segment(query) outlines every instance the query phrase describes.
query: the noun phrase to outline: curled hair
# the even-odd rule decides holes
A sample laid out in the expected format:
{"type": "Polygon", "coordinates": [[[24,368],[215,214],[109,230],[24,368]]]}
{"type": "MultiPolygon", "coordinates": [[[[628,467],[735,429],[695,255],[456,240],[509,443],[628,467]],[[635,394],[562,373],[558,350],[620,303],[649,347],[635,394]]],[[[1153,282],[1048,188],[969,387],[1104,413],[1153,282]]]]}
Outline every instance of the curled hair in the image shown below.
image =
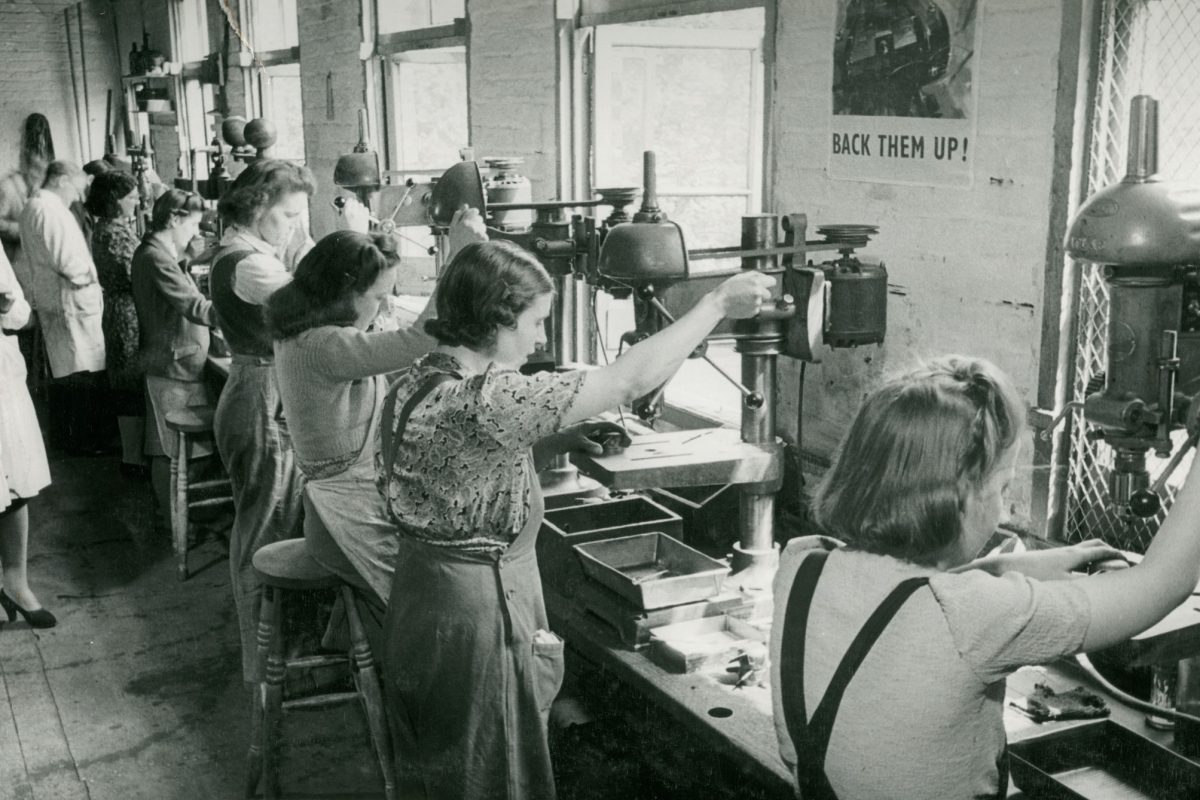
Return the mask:
{"type": "Polygon", "coordinates": [[[129,173],[113,170],[96,175],[89,190],[85,204],[86,210],[95,217],[103,219],[116,219],[122,214],[119,201],[137,189],[137,182],[129,173]]]}
{"type": "Polygon", "coordinates": [[[290,338],[310,329],[327,325],[348,326],[355,324],[357,315],[353,306],[354,299],[370,290],[381,274],[399,261],[398,242],[393,236],[379,234],[368,234],[350,231],[337,231],[322,238],[303,258],[297,266],[292,281],[275,292],[268,301],[267,314],[272,337],[277,340],[290,338]]]}
{"type": "Polygon", "coordinates": [[[90,176],[95,177],[103,173],[111,171],[116,168],[103,159],[95,159],[84,164],[82,168],[85,173],[90,176]]]}
{"type": "Polygon", "coordinates": [[[1006,452],[1016,443],[1025,423],[1025,407],[1010,378],[988,361],[960,356],[945,356],[886,384],[868,396],[856,415],[812,501],[815,518],[825,532],[863,550],[933,566],[945,549],[959,539],[968,496],[979,491],[1006,452]]]}
{"type": "Polygon", "coordinates": [[[224,221],[231,224],[251,225],[263,211],[278,203],[283,196],[295,192],[303,192],[310,196],[316,191],[315,179],[309,169],[293,162],[275,159],[262,159],[253,163],[236,178],[219,202],[218,211],[224,221]]]}
{"type": "Polygon", "coordinates": [[[166,230],[173,218],[186,217],[194,213],[203,212],[204,206],[201,197],[195,193],[189,191],[177,189],[168,189],[156,201],[153,207],[149,228],[153,232],[160,232],[166,230]]]}
{"type": "Polygon", "coordinates": [[[533,304],[535,299],[554,290],[553,283],[544,268],[531,254],[511,242],[495,241],[467,245],[457,253],[439,280],[437,294],[437,318],[425,321],[425,331],[446,346],[464,346],[478,351],[494,345],[499,327],[515,328],[519,315],[533,304]]]}

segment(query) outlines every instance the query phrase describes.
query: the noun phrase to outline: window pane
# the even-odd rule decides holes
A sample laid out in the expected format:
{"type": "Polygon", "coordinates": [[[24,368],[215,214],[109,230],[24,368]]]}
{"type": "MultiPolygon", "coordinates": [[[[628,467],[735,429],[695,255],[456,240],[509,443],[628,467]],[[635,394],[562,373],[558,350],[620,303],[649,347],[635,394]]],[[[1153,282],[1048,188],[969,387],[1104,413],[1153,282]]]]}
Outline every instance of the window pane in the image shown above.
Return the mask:
{"type": "Polygon", "coordinates": [[[205,0],[182,0],[176,5],[179,25],[179,49],[175,60],[185,62],[199,61],[209,52],[208,37],[208,26],[205,0]]]}
{"type": "Polygon", "coordinates": [[[299,64],[292,63],[268,67],[263,76],[264,116],[276,125],[278,139],[272,151],[274,157],[301,161],[305,159],[303,128],[303,113],[299,64]]]}
{"type": "MultiPolygon", "coordinates": [[[[390,77],[392,118],[390,128],[395,169],[427,171],[431,176],[440,174],[448,167],[459,161],[459,150],[469,144],[465,47],[457,47],[407,53],[393,58],[390,77]]],[[[427,252],[436,242],[427,227],[404,228],[401,255],[412,270],[432,275],[432,258],[427,252]]]]}
{"type": "Polygon", "coordinates": [[[255,50],[266,51],[284,49],[299,46],[298,29],[297,0],[253,0],[248,5],[251,20],[252,42],[255,50]]]}
{"type": "MultiPolygon", "coordinates": [[[[749,173],[752,51],[702,48],[619,46],[613,48],[618,78],[608,83],[611,94],[606,105],[613,134],[611,156],[605,160],[611,174],[596,176],[607,185],[640,185],[643,150],[656,151],[659,186],[675,189],[699,189],[715,187],[745,187],[749,173]]],[[[680,31],[681,42],[686,40],[687,33],[680,31]]]]}
{"type": "Polygon", "coordinates": [[[415,52],[404,58],[395,60],[393,69],[394,101],[393,129],[396,142],[397,166],[401,169],[444,169],[459,160],[458,150],[468,144],[465,47],[415,52]]]}
{"type": "Polygon", "coordinates": [[[379,12],[379,32],[385,34],[450,24],[457,18],[465,17],[465,0],[378,0],[379,12]]]}

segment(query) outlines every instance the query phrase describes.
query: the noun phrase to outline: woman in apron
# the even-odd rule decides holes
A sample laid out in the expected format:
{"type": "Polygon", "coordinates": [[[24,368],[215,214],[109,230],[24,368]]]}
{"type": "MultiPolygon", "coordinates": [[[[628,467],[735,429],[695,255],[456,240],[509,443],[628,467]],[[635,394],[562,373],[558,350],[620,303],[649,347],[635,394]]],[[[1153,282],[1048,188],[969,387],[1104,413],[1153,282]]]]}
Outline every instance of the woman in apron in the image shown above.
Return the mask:
{"type": "MultiPolygon", "coordinates": [[[[386,385],[383,376],[406,367],[437,343],[421,327],[434,310],[432,301],[412,326],[390,331],[367,331],[385,310],[397,284],[398,242],[389,236],[342,231],[324,237],[299,263],[292,282],[272,295],[268,306],[274,344],[276,377],[299,468],[304,474],[304,533],[310,554],[322,565],[359,589],[360,611],[372,640],[379,632],[392,577],[398,538],[375,485],[374,451],[376,432],[386,385]]],[[[459,210],[451,224],[451,249],[465,241],[486,240],[486,231],[478,211],[459,210]]]]}
{"type": "Polygon", "coordinates": [[[1135,567],[1082,578],[1073,570],[1119,554],[1096,540],[1050,550],[975,559],[1012,506],[1007,496],[1025,433],[1025,404],[1010,378],[987,361],[948,355],[880,387],[863,402],[812,501],[814,516],[824,532],[848,546],[817,536],[794,538],[782,553],[775,581],[770,654],[773,713],[782,759],[791,766],[804,800],[1005,798],[1008,774],[1003,709],[1006,677],[1022,667],[1113,645],[1141,632],[1188,598],[1200,577],[1200,471],[1193,467],[1143,561],[1135,567]]]}
{"type": "Polygon", "coordinates": [[[724,282],[675,324],[639,344],[604,369],[523,375],[517,370],[544,339],[554,284],[531,254],[507,242],[468,245],[453,259],[438,283],[437,318],[424,325],[439,346],[401,375],[390,391],[381,423],[380,480],[390,514],[401,536],[385,625],[384,676],[403,795],[441,800],[554,798],[555,790],[546,737],[549,709],[562,680],[562,641],[549,632],[534,548],[543,508],[536,476],[538,462],[582,444],[587,433],[600,429],[586,418],[635,398],[665,381],[721,319],[753,316],[769,294],[770,277],[749,271],[724,282]]]}
{"type": "Polygon", "coordinates": [[[263,545],[300,535],[302,477],[296,467],[274,375],[272,341],[265,317],[265,303],[274,292],[291,281],[290,265],[280,259],[291,242],[301,237],[303,218],[316,185],[308,168],[285,161],[266,159],[255,162],[240,174],[219,202],[218,210],[227,226],[211,268],[209,285],[219,325],[232,356],[229,377],[221,393],[214,418],[214,432],[218,450],[230,478],[236,514],[229,538],[231,580],[241,635],[243,674],[247,683],[255,679],[257,613],[261,591],[252,566],[252,555],[263,545]]]}

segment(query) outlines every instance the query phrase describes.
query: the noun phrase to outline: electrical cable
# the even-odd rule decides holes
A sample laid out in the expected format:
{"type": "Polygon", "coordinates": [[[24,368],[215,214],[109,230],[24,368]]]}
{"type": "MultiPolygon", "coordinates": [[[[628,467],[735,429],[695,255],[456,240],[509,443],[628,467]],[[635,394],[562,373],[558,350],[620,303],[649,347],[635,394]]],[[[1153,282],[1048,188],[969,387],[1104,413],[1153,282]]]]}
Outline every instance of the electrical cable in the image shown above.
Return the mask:
{"type": "Polygon", "coordinates": [[[1157,716],[1190,723],[1200,726],[1200,717],[1182,712],[1172,708],[1162,708],[1128,694],[1115,686],[1100,674],[1085,653],[1075,654],[1075,659],[1081,668],[1106,691],[1125,704],[1157,716]]]}

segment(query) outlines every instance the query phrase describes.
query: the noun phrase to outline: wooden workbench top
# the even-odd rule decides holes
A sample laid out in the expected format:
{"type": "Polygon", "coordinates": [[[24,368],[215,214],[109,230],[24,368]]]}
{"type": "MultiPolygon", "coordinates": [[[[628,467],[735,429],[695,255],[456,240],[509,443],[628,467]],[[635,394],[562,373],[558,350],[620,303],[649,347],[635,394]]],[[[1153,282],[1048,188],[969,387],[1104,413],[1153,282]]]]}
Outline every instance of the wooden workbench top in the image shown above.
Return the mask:
{"type": "MultiPolygon", "coordinates": [[[[737,688],[719,683],[711,674],[702,671],[685,674],[669,672],[652,660],[645,651],[633,651],[624,646],[612,628],[588,614],[567,597],[546,586],[546,604],[552,627],[581,655],[611,671],[621,681],[669,714],[673,719],[756,778],[765,790],[781,798],[795,798],[790,773],[779,756],[770,703],[769,689],[762,687],[737,688]]],[[[1009,678],[1004,718],[1009,744],[1083,724],[1090,721],[1036,723],[1008,704],[1033,692],[1036,683],[1045,683],[1057,691],[1066,691],[1082,685],[1105,697],[1112,711],[1111,720],[1159,744],[1171,747],[1172,733],[1150,729],[1145,723],[1143,713],[1112,698],[1072,661],[1061,661],[1050,665],[1024,668],[1009,678]]],[[[1028,796],[1011,786],[1008,800],[1019,800],[1028,796]]]]}

